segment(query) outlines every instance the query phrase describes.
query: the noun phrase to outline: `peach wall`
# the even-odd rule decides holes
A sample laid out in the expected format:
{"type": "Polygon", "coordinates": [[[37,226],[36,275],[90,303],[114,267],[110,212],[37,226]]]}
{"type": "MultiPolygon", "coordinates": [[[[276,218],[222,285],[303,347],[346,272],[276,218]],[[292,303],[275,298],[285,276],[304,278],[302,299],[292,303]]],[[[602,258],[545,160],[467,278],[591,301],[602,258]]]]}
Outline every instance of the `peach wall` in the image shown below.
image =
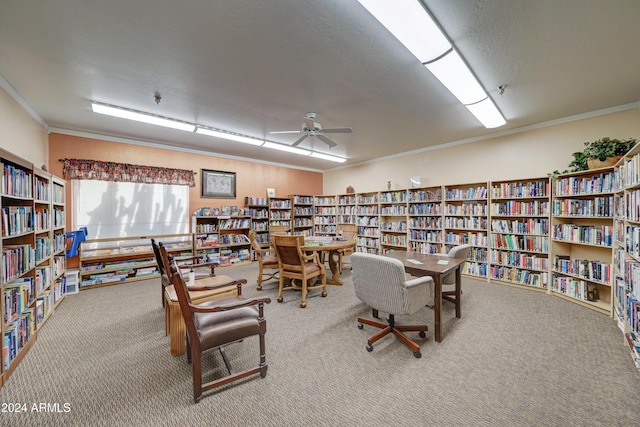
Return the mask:
{"type": "Polygon", "coordinates": [[[48,138],[47,131],[25,110],[21,107],[19,103],[2,88],[0,88],[0,129],[2,129],[2,136],[0,139],[0,147],[32,163],[37,167],[48,166],[48,138]]]}
{"type": "MultiPolygon", "coordinates": [[[[318,195],[323,193],[322,182],[322,173],[298,170],[289,168],[191,153],[179,152],[174,150],[155,148],[68,135],[52,133],[49,138],[50,172],[61,177],[63,165],[58,159],[70,158],[106,161],[193,170],[197,172],[196,179],[196,186],[190,189],[189,198],[189,212],[193,213],[199,207],[219,207],[223,205],[236,205],[243,208],[245,196],[266,197],[266,188],[275,188],[277,196],[286,196],[291,194],[318,195]],[[236,199],[216,199],[200,197],[200,172],[202,168],[207,169],[236,172],[236,199]]],[[[69,215],[74,208],[68,203],[67,228],[70,229],[72,222],[69,215]]],[[[72,186],[67,186],[67,201],[73,201],[70,192],[72,186]]]]}
{"type": "Polygon", "coordinates": [[[630,138],[640,139],[640,109],[634,109],[521,132],[470,143],[395,157],[324,172],[324,194],[342,194],[348,185],[353,186],[356,192],[380,191],[387,189],[387,181],[391,181],[392,190],[409,188],[411,176],[420,176],[422,186],[484,182],[494,180],[521,179],[543,177],[555,170],[564,171],[572,159],[571,153],[584,149],[583,142],[595,140],[606,136],[623,139],[630,138]]]}

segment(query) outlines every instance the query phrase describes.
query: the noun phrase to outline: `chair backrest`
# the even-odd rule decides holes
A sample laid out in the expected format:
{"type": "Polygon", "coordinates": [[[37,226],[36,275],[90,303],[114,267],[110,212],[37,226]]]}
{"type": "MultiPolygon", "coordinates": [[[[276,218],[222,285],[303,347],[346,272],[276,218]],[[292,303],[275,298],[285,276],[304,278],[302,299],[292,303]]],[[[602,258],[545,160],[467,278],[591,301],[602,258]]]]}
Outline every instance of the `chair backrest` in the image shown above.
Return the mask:
{"type": "Polygon", "coordinates": [[[468,244],[462,244],[464,245],[460,245],[452,247],[447,254],[448,257],[455,258],[462,258],[466,259],[470,250],[471,246],[468,244]]]}
{"type": "Polygon", "coordinates": [[[293,271],[302,271],[305,262],[301,248],[304,244],[304,236],[300,235],[273,235],[273,244],[280,268],[284,270],[293,271]]]}
{"type": "Polygon", "coordinates": [[[180,278],[181,283],[184,288],[185,295],[184,297],[188,304],[192,302],[186,285],[182,277],[181,271],[178,267],[172,255],[168,254],[162,242],[159,242],[157,246],[158,246],[158,251],[160,255],[161,262],[166,273],[166,275],[170,284],[174,284],[175,291],[178,296],[178,290],[175,285],[175,279],[171,278],[174,274],[173,268],[175,272],[180,278]]]}
{"type": "Polygon", "coordinates": [[[263,248],[261,247],[257,241],[256,236],[257,235],[255,230],[251,229],[249,232],[249,237],[252,248],[256,251],[258,251],[258,255],[260,256],[263,248]]]}
{"type": "Polygon", "coordinates": [[[356,239],[355,238],[357,234],[358,226],[354,224],[343,224],[339,226],[339,230],[340,230],[342,236],[346,237],[350,240],[356,239]]]}
{"type": "Polygon", "coordinates": [[[276,234],[284,235],[288,234],[289,230],[289,226],[285,225],[270,225],[269,228],[269,234],[270,242],[273,243],[273,236],[276,234]]]}
{"type": "Polygon", "coordinates": [[[407,289],[406,284],[406,275],[402,262],[396,259],[374,254],[356,252],[351,255],[352,267],[352,276],[355,292],[357,297],[371,307],[390,314],[410,314],[425,306],[428,302],[428,293],[426,287],[407,289]]]}

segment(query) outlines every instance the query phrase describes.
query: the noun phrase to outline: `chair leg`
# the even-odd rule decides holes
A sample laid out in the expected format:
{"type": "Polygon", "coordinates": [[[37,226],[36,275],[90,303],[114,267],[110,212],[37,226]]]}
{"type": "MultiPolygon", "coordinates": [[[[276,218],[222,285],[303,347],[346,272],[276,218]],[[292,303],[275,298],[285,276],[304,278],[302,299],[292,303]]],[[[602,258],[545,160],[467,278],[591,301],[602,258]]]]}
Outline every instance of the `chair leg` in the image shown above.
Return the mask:
{"type": "Polygon", "coordinates": [[[310,279],[303,278],[301,281],[301,300],[300,307],[305,309],[306,305],[306,300],[308,292],[308,283],[310,279]]]}
{"type": "MultiPolygon", "coordinates": [[[[388,324],[360,317],[358,319],[358,327],[362,330],[362,323],[382,329],[380,331],[369,338],[366,347],[367,351],[372,351],[373,349],[372,344],[391,333],[398,339],[413,351],[414,356],[417,358],[421,358],[420,348],[419,344],[407,337],[403,332],[414,331],[420,332],[420,337],[425,338],[425,333],[428,329],[427,325],[395,325],[395,320],[394,315],[389,314],[388,324]]],[[[373,309],[376,316],[378,310],[373,309]]]]}

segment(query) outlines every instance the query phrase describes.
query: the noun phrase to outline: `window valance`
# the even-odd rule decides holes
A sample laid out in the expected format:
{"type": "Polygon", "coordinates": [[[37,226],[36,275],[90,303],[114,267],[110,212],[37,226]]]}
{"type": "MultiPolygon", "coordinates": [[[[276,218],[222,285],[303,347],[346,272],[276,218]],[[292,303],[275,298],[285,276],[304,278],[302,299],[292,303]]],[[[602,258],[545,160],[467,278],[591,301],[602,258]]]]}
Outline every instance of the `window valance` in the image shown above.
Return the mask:
{"type": "Polygon", "coordinates": [[[90,160],[74,159],[63,159],[64,164],[63,171],[63,177],[66,179],[78,179],[141,183],[182,185],[195,186],[195,172],[188,170],[138,165],[90,160]]]}

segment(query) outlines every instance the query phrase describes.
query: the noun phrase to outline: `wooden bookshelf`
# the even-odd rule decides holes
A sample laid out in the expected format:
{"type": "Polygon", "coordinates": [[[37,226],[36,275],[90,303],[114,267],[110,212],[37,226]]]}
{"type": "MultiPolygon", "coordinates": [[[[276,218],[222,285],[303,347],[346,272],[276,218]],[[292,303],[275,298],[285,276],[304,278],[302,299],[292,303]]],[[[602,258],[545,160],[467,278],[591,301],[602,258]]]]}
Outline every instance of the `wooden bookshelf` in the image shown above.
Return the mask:
{"type": "Polygon", "coordinates": [[[290,231],[292,226],[291,220],[292,216],[292,202],[290,197],[283,198],[279,197],[271,197],[269,200],[269,226],[282,226],[287,227],[287,231],[290,231]]]}
{"type": "Polygon", "coordinates": [[[342,194],[336,196],[336,209],[337,221],[338,225],[345,224],[356,224],[356,194],[342,194]]]}
{"type": "Polygon", "coordinates": [[[549,177],[524,180],[497,181],[491,183],[491,230],[489,242],[490,279],[507,283],[543,290],[547,290],[549,265],[548,254],[549,250],[550,206],[550,186],[549,177]]]}
{"type": "Polygon", "coordinates": [[[237,265],[243,265],[251,262],[250,241],[248,235],[251,228],[251,217],[247,216],[192,216],[192,230],[194,238],[193,254],[197,256],[204,256],[207,261],[218,262],[220,267],[227,267],[237,265]]]}
{"type": "Polygon", "coordinates": [[[336,212],[337,208],[336,203],[336,197],[332,196],[315,196],[314,203],[314,227],[313,234],[317,236],[328,236],[337,235],[337,217],[336,212]]]}
{"type": "Polygon", "coordinates": [[[552,226],[551,230],[552,242],[550,254],[550,268],[551,274],[549,286],[552,293],[608,315],[612,315],[613,244],[614,226],[613,222],[614,210],[614,171],[612,167],[560,175],[552,180],[552,226]]]}
{"type": "Polygon", "coordinates": [[[291,195],[292,205],[292,230],[294,234],[309,236],[313,234],[314,228],[314,196],[306,195],[291,195]]]}
{"type": "Polygon", "coordinates": [[[64,191],[65,181],[35,167],[29,162],[0,148],[0,160],[2,173],[0,189],[0,207],[2,211],[2,232],[0,238],[3,268],[0,280],[2,322],[0,326],[3,351],[0,357],[0,386],[6,382],[37,338],[37,333],[65,297],[65,238],[64,191]]]}
{"type": "Polygon", "coordinates": [[[249,211],[249,215],[251,218],[251,227],[256,233],[256,239],[259,244],[267,244],[269,241],[269,208],[268,199],[265,197],[245,197],[245,206],[249,211]]]}
{"type": "Polygon", "coordinates": [[[366,193],[356,193],[356,223],[358,227],[356,242],[356,251],[377,254],[380,248],[379,211],[379,192],[370,192],[366,193]]]}
{"type": "Polygon", "coordinates": [[[399,190],[397,191],[390,191],[380,192],[379,197],[379,223],[380,245],[380,253],[385,253],[390,250],[407,250],[408,242],[408,209],[407,205],[408,195],[407,190],[399,190]]]}
{"type": "Polygon", "coordinates": [[[408,190],[409,243],[409,250],[415,252],[430,254],[443,252],[443,226],[442,187],[427,187],[408,190]]]}

